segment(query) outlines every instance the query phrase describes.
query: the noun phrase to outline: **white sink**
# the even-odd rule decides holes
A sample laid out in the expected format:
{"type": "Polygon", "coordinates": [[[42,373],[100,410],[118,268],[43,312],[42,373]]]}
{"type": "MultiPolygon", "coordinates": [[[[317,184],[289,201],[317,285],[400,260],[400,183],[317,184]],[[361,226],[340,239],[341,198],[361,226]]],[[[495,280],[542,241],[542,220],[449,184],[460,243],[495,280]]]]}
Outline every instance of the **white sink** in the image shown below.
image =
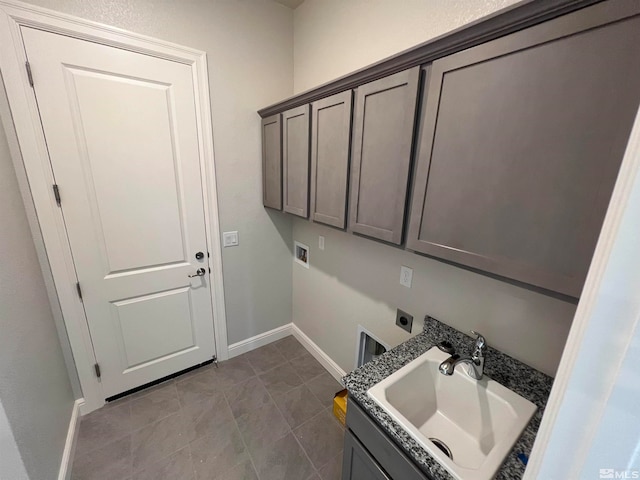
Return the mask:
{"type": "Polygon", "coordinates": [[[534,404],[486,376],[481,380],[471,379],[467,373],[467,365],[459,365],[452,376],[445,376],[438,371],[439,364],[450,356],[434,347],[367,391],[368,395],[397,422],[447,470],[456,478],[462,480],[489,480],[494,476],[535,412],[537,408],[534,404]],[[429,439],[440,439],[452,453],[451,459],[429,439]]]}

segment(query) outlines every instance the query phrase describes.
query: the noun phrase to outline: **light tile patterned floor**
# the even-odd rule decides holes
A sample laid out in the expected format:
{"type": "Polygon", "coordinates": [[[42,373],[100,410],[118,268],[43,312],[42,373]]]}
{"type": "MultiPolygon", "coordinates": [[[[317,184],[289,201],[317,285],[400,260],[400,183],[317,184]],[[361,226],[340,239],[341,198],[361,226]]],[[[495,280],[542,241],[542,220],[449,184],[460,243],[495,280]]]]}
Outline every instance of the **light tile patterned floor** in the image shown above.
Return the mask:
{"type": "Polygon", "coordinates": [[[220,364],[218,368],[207,366],[112,403],[82,419],[72,474],[72,480],[218,480],[339,480],[341,475],[342,449],[344,430],[331,413],[333,396],[341,387],[293,336],[279,341],[220,364]]]}

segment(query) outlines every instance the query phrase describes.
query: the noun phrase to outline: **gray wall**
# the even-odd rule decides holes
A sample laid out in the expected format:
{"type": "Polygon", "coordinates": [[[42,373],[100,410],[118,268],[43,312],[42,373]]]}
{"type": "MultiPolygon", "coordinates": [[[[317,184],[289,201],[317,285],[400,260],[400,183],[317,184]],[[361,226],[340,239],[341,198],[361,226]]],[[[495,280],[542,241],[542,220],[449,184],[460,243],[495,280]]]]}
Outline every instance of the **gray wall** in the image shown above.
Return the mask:
{"type": "MultiPolygon", "coordinates": [[[[293,267],[293,322],[346,371],[354,366],[357,324],[362,325],[393,347],[410,336],[395,326],[395,308],[401,308],[417,318],[414,334],[422,329],[421,318],[429,314],[460,330],[477,329],[486,335],[491,345],[549,374],[555,374],[575,310],[575,305],[408,252],[308,222],[295,219],[292,238],[310,246],[311,269],[293,267]],[[398,284],[402,264],[414,268],[413,285],[410,290],[398,284]],[[326,237],[325,251],[317,249],[319,234],[326,237]]],[[[372,2],[365,0],[306,0],[294,13],[294,83],[296,93],[308,89],[462,25],[515,2],[511,0],[459,0],[444,2],[433,0],[379,0],[372,2]]]]}
{"type": "Polygon", "coordinates": [[[294,89],[296,93],[326,82],[452,30],[513,4],[519,0],[305,0],[294,12],[294,89]]]}
{"type": "Polygon", "coordinates": [[[7,96],[3,83],[2,75],[0,73],[0,132],[4,126],[5,137],[9,153],[14,160],[13,164],[15,169],[17,158],[21,166],[15,171],[23,201],[28,222],[31,229],[32,237],[41,266],[45,264],[45,268],[41,270],[47,290],[48,296],[64,359],[75,398],[82,398],[82,392],[76,368],[59,301],[56,294],[53,277],[49,267],[48,260],[32,197],[28,189],[28,182],[27,175],[21,160],[21,153],[11,114],[7,96]]]}
{"type": "Polygon", "coordinates": [[[0,451],[3,453],[0,456],[0,478],[10,480],[28,480],[28,475],[26,471],[15,441],[12,430],[1,402],[0,403],[0,451]]]}
{"type": "MultiPolygon", "coordinates": [[[[33,480],[54,478],[59,468],[68,429],[74,398],[37,255],[35,249],[4,132],[0,130],[0,237],[0,401],[8,422],[28,475],[33,480]]],[[[3,442],[11,443],[5,423],[1,434],[3,442]]],[[[0,477],[11,479],[21,477],[4,477],[8,472],[0,471],[0,477]]]]}
{"type": "Polygon", "coordinates": [[[232,344],[291,322],[291,219],[267,211],[262,207],[260,119],[256,112],[260,108],[292,94],[293,27],[292,10],[275,2],[256,0],[191,0],[187,1],[125,0],[105,0],[97,2],[78,0],[31,0],[30,3],[202,50],[207,52],[213,120],[214,145],[221,230],[239,230],[240,246],[223,249],[223,265],[228,336],[228,343],[232,344]]]}

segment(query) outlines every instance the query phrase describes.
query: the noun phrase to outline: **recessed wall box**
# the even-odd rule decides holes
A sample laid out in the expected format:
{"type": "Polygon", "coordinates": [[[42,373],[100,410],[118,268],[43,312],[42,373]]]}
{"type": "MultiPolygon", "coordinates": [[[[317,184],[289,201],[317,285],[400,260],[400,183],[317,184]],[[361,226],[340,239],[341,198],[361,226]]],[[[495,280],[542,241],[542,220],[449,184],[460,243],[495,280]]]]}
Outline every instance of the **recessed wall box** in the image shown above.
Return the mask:
{"type": "Polygon", "coordinates": [[[299,264],[305,267],[305,268],[309,268],[309,247],[299,242],[295,241],[294,244],[294,261],[299,264]]]}

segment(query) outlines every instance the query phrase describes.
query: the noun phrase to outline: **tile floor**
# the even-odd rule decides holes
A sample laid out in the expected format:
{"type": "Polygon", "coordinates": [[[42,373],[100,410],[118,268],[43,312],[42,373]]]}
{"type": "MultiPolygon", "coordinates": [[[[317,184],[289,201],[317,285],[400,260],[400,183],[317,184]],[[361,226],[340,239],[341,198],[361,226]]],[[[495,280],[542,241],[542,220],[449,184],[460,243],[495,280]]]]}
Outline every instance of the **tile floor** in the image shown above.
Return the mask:
{"type": "Polygon", "coordinates": [[[333,416],[331,411],[333,396],[341,387],[293,336],[279,341],[219,364],[218,368],[207,366],[114,402],[82,418],[72,473],[72,480],[203,480],[340,480],[344,429],[333,416]]]}

